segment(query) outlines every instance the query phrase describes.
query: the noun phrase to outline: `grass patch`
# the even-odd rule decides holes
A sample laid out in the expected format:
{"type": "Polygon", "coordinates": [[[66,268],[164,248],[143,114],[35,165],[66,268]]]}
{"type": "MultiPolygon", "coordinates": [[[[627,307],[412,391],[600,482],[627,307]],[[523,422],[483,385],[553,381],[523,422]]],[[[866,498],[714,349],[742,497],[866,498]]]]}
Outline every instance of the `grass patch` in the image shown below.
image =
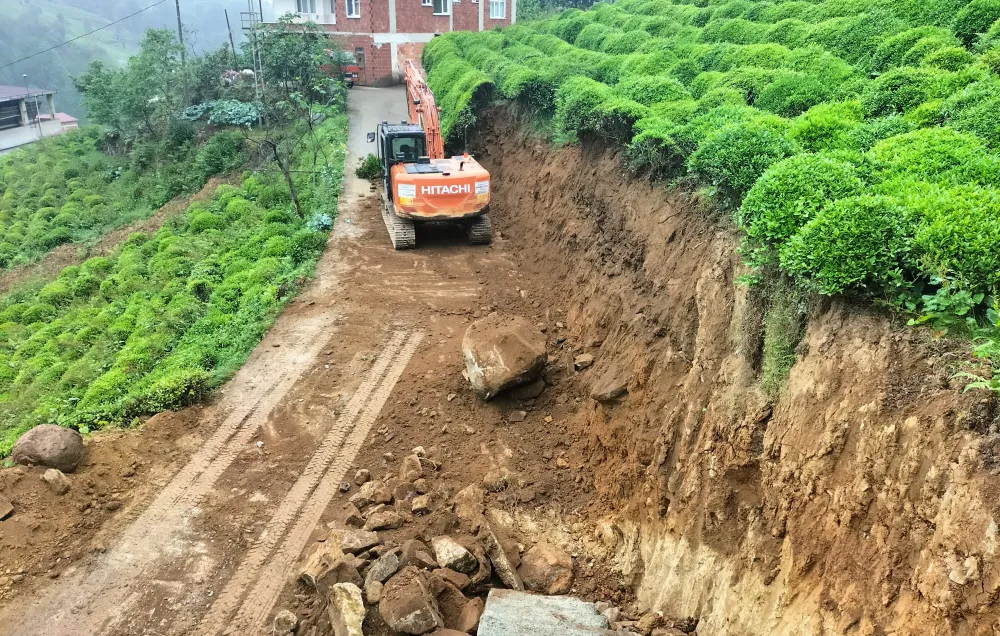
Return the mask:
{"type": "Polygon", "coordinates": [[[766,395],[772,400],[777,398],[784,386],[789,374],[797,359],[796,350],[804,334],[805,320],[805,309],[803,299],[791,280],[783,276],[767,283],[769,303],[763,320],[763,347],[761,359],[761,385],[766,395]]]}

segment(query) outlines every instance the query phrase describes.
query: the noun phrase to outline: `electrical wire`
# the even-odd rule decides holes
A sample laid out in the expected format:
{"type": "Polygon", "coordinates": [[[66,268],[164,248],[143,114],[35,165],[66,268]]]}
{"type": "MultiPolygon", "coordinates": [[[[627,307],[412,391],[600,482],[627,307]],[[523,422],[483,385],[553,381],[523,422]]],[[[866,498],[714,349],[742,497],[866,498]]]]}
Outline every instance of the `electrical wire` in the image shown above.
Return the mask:
{"type": "Polygon", "coordinates": [[[126,20],[154,7],[169,1],[170,0],[160,0],[135,12],[98,28],[46,49],[0,66],[0,70],[4,69],[37,56],[51,51],[62,46],[66,45],[126,20]]]}

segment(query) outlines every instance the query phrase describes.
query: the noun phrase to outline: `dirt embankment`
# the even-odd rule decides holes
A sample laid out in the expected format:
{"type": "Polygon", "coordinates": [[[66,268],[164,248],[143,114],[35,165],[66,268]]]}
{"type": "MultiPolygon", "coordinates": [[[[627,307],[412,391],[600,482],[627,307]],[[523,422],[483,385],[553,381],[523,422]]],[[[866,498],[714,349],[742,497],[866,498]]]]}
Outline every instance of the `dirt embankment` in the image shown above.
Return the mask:
{"type": "Polygon", "coordinates": [[[965,355],[961,346],[932,341],[926,334],[893,324],[888,318],[841,301],[818,303],[811,308],[795,365],[779,399],[769,400],[760,387],[761,300],[735,281],[742,272],[735,229],[723,215],[706,211],[683,193],[664,194],[664,188],[624,176],[616,151],[572,147],[559,150],[511,131],[522,130],[508,114],[498,110],[475,138],[474,147],[493,175],[493,219],[526,278],[551,281],[551,297],[565,299],[572,340],[597,347],[596,365],[586,372],[596,388],[627,383],[628,395],[614,402],[591,401],[569,424],[584,439],[570,451],[591,468],[603,508],[615,526],[603,534],[625,573],[633,578],[641,602],[675,616],[699,616],[699,634],[986,634],[998,629],[996,597],[1000,586],[997,555],[1000,508],[995,402],[983,392],[962,393],[962,382],[951,377],[965,355]]]}

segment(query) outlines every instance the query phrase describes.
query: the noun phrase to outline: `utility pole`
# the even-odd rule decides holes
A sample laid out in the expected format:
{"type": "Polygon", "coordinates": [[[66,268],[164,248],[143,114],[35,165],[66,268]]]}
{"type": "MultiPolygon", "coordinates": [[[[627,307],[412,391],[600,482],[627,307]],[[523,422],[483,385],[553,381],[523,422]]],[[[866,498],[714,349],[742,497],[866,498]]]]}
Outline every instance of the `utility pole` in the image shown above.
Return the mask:
{"type": "Polygon", "coordinates": [[[180,7],[180,0],[175,0],[178,36],[181,49],[181,56],[183,80],[183,106],[188,106],[188,81],[186,65],[186,54],[183,35],[183,30],[180,7]]]}
{"type": "MultiPolygon", "coordinates": [[[[42,139],[42,133],[41,122],[39,116],[37,101],[37,97],[33,97],[33,101],[35,113],[35,122],[32,122],[29,118],[29,127],[34,127],[37,122],[38,128],[39,139],[42,139]]],[[[27,74],[23,74],[23,79],[26,92],[25,103],[27,105],[27,97],[31,97],[31,93],[28,84],[27,74]]]]}
{"type": "Polygon", "coordinates": [[[235,70],[236,62],[236,55],[234,41],[227,9],[224,9],[225,16],[226,20],[228,33],[233,57],[233,67],[235,70]]]}

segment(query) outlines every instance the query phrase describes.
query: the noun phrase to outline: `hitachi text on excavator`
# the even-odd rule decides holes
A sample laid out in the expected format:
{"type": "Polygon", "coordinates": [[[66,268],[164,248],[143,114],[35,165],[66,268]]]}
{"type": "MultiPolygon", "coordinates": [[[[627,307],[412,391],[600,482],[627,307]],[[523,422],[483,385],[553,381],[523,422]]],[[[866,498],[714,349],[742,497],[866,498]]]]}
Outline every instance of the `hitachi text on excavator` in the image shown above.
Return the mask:
{"type": "Polygon", "coordinates": [[[445,157],[438,110],[434,97],[421,72],[412,61],[407,61],[405,71],[409,120],[394,126],[385,121],[366,136],[369,142],[377,142],[376,153],[383,165],[382,215],[395,249],[410,249],[416,246],[415,223],[436,222],[459,223],[465,227],[472,244],[489,244],[493,238],[487,213],[490,200],[490,174],[468,153],[458,156],[445,157]]]}

